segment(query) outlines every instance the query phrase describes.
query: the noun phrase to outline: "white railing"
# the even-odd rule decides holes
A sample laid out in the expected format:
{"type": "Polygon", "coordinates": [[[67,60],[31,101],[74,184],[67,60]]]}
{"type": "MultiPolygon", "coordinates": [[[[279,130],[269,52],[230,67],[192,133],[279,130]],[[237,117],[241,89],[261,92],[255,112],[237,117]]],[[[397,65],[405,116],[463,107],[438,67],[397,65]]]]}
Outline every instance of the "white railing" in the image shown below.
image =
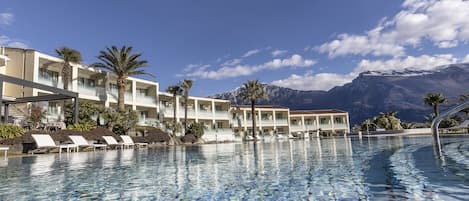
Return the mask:
{"type": "Polygon", "coordinates": [[[304,128],[300,125],[291,125],[290,128],[291,131],[302,131],[303,129],[304,128]]]}
{"type": "Polygon", "coordinates": [[[97,96],[98,94],[97,89],[94,87],[78,86],[78,93],[83,94],[94,96],[97,96]]]}
{"type": "Polygon", "coordinates": [[[213,111],[203,110],[199,110],[198,112],[198,116],[201,117],[208,117],[212,118],[213,113],[211,112],[213,111]]]}
{"type": "Polygon", "coordinates": [[[273,125],[274,123],[274,121],[272,120],[268,120],[262,119],[260,123],[263,125],[273,125]]]}
{"type": "Polygon", "coordinates": [[[319,128],[322,129],[331,129],[332,127],[332,125],[330,124],[319,124],[319,128]]]}
{"type": "Polygon", "coordinates": [[[218,118],[229,118],[229,113],[226,111],[215,111],[215,117],[218,118]]]}
{"type": "Polygon", "coordinates": [[[305,125],[305,129],[308,131],[312,130],[316,130],[317,129],[316,125],[305,125]]]}
{"type": "Polygon", "coordinates": [[[136,98],[136,103],[138,103],[150,105],[154,105],[156,104],[156,100],[155,97],[149,96],[137,95],[136,98]]]}
{"type": "Polygon", "coordinates": [[[277,125],[282,124],[283,125],[288,124],[288,120],[286,119],[276,119],[276,123],[277,125]]]}
{"type": "MultiPolygon", "coordinates": [[[[63,85],[61,81],[59,80],[53,80],[53,79],[40,76],[38,78],[38,83],[54,87],[59,88],[63,88],[63,85]]],[[[70,84],[69,86],[71,86],[70,84]]]]}
{"type": "Polygon", "coordinates": [[[335,123],[334,126],[334,128],[347,128],[347,124],[343,123],[335,123]]]}
{"type": "MultiPolygon", "coordinates": [[[[187,112],[188,117],[194,117],[195,115],[195,111],[196,110],[192,109],[189,108],[187,112]]],[[[185,113],[185,111],[184,107],[180,107],[180,109],[178,111],[178,116],[184,117],[185,113]]]]}
{"type": "Polygon", "coordinates": [[[231,135],[229,134],[233,135],[234,134],[232,130],[233,129],[227,128],[221,128],[219,129],[205,129],[204,131],[204,135],[231,135]]]}
{"type": "Polygon", "coordinates": [[[140,118],[137,124],[139,125],[146,126],[153,126],[157,124],[157,122],[158,122],[156,118],[140,118]]]}

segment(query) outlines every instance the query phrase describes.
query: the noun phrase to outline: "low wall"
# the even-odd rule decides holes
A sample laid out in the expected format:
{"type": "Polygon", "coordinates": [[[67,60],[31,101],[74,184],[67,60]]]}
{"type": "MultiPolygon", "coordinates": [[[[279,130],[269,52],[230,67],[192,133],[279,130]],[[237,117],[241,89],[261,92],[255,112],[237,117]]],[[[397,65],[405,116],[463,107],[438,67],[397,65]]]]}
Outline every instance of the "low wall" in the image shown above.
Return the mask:
{"type": "Polygon", "coordinates": [[[232,141],[236,141],[235,136],[231,134],[205,134],[207,135],[203,135],[202,138],[205,142],[221,142],[232,141]]]}

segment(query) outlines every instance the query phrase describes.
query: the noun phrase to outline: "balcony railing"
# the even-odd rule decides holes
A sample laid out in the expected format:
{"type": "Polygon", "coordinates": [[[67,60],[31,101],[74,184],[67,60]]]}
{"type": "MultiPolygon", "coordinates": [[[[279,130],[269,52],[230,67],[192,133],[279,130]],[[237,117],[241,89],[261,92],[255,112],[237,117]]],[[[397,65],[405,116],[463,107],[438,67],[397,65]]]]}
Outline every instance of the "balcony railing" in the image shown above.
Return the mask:
{"type": "Polygon", "coordinates": [[[315,125],[305,125],[305,129],[308,131],[312,130],[316,130],[317,128],[317,126],[315,125]]]}
{"type": "Polygon", "coordinates": [[[136,99],[137,98],[136,102],[138,103],[150,105],[154,105],[156,104],[156,100],[155,97],[150,96],[138,95],[137,95],[136,99]]]}
{"type": "MultiPolygon", "coordinates": [[[[42,84],[58,88],[63,88],[63,83],[59,80],[55,80],[51,78],[39,76],[38,78],[38,82],[41,84],[42,84]]],[[[69,84],[69,85],[71,89],[71,84],[69,84]]]]}
{"type": "Polygon", "coordinates": [[[288,120],[286,119],[276,119],[276,124],[278,125],[282,124],[283,125],[288,124],[288,120]]]}
{"type": "Polygon", "coordinates": [[[332,127],[332,125],[330,124],[319,124],[319,128],[322,129],[331,129],[332,127]]]}
{"type": "Polygon", "coordinates": [[[269,119],[265,120],[267,119],[262,119],[261,122],[261,124],[265,126],[266,125],[273,125],[274,123],[274,121],[272,120],[267,120],[269,119]]]}
{"type": "Polygon", "coordinates": [[[93,96],[103,96],[105,93],[105,89],[101,87],[92,87],[82,86],[78,86],[78,93],[93,96]]]}
{"type": "Polygon", "coordinates": [[[173,107],[169,106],[165,106],[161,104],[160,105],[160,111],[163,113],[164,117],[173,117],[174,114],[173,107]]]}
{"type": "Polygon", "coordinates": [[[218,118],[229,118],[229,113],[226,111],[215,111],[215,117],[218,118]]]}
{"type": "Polygon", "coordinates": [[[335,123],[334,126],[334,128],[347,128],[347,124],[343,123],[335,123]]]}
{"type": "Polygon", "coordinates": [[[291,131],[302,131],[303,129],[302,125],[291,125],[290,127],[291,131]]]}
{"type": "Polygon", "coordinates": [[[228,128],[221,128],[217,129],[205,129],[204,131],[204,135],[229,135],[231,134],[232,136],[233,132],[232,129],[228,128]]]}
{"type": "Polygon", "coordinates": [[[139,118],[139,120],[137,124],[139,125],[146,126],[152,126],[156,125],[158,121],[157,120],[156,118],[139,118]]]}
{"type": "MultiPolygon", "coordinates": [[[[189,108],[187,112],[188,117],[194,117],[195,115],[195,111],[196,110],[192,109],[189,108]]],[[[185,111],[184,107],[180,107],[178,112],[178,116],[184,117],[185,113],[185,111]]]]}
{"type": "Polygon", "coordinates": [[[198,112],[198,116],[201,117],[207,117],[212,118],[213,113],[211,112],[213,111],[207,110],[199,110],[198,112]]]}
{"type": "MultiPolygon", "coordinates": [[[[133,96],[131,92],[126,92],[124,96],[124,102],[127,103],[131,103],[133,100],[133,96]]],[[[116,90],[112,90],[110,91],[111,97],[113,97],[116,101],[118,98],[118,91],[116,90]]]]}

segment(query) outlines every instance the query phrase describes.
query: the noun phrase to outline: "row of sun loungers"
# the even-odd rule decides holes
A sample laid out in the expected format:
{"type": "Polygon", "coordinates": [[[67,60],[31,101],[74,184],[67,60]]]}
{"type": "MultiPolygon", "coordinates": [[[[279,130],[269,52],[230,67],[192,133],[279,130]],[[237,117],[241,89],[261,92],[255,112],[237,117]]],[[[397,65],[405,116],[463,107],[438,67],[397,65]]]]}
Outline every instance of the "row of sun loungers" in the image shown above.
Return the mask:
{"type": "MultiPolygon", "coordinates": [[[[57,148],[60,154],[64,148],[67,152],[74,151],[78,152],[81,147],[89,148],[93,148],[93,152],[97,148],[101,148],[105,150],[108,146],[122,149],[126,148],[147,146],[147,143],[134,143],[131,137],[126,135],[122,135],[121,138],[123,141],[122,143],[118,142],[114,137],[110,136],[103,136],[104,141],[105,139],[106,144],[92,144],[87,141],[83,136],[73,135],[69,136],[73,143],[74,144],[56,144],[50,135],[44,134],[33,134],[32,136],[37,145],[37,149],[48,149],[57,148]]],[[[34,154],[34,150],[30,153],[34,154]]]]}

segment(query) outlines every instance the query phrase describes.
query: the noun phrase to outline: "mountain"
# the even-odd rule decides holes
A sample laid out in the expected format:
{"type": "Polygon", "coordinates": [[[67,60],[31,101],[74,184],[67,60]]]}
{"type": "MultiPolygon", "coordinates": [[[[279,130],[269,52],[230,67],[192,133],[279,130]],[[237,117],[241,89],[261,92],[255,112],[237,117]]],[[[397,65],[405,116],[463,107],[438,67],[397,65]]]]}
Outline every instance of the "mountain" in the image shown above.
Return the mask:
{"type": "MultiPolygon", "coordinates": [[[[423,71],[407,69],[400,71],[388,71],[384,72],[376,71],[370,71],[362,73],[350,83],[340,86],[335,87],[328,91],[302,91],[270,85],[265,85],[269,100],[260,102],[260,104],[272,104],[286,106],[293,110],[298,109],[341,109],[349,112],[351,124],[356,124],[361,122],[367,118],[371,118],[377,115],[381,112],[386,112],[392,110],[398,111],[397,117],[406,122],[421,122],[425,121],[425,116],[429,115],[432,111],[431,107],[424,104],[423,98],[428,92],[437,93],[442,93],[449,99],[449,103],[440,107],[442,111],[457,104],[460,95],[469,93],[469,64],[454,64],[435,68],[437,70],[427,71],[423,71]]],[[[239,98],[239,88],[227,93],[217,94],[209,97],[227,99],[234,104],[249,104],[246,102],[242,102],[239,98]]]]}

